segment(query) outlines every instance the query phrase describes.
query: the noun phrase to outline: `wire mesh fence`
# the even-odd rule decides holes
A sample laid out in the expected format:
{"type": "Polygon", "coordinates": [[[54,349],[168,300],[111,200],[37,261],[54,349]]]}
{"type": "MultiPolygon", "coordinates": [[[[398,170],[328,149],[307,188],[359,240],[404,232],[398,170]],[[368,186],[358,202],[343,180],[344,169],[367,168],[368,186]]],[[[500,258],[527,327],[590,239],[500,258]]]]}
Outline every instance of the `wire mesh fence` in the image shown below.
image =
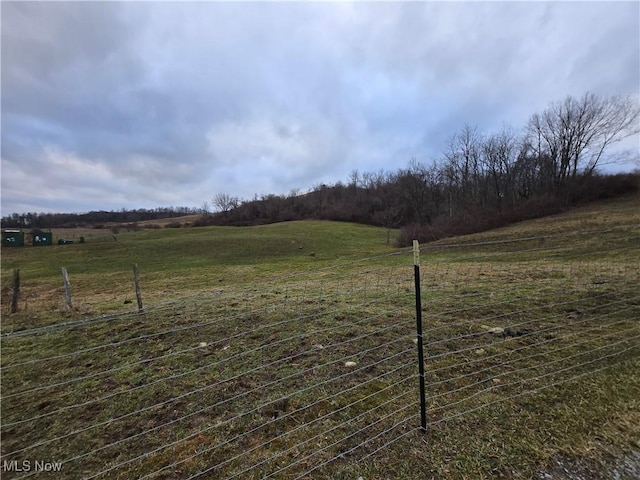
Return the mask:
{"type": "MultiPolygon", "coordinates": [[[[363,462],[400,442],[421,443],[414,282],[410,250],[402,250],[392,255],[369,258],[224,289],[149,307],[143,312],[108,315],[8,332],[2,335],[2,466],[6,478],[33,478],[50,472],[57,478],[323,478],[337,465],[363,462]]],[[[608,231],[607,250],[592,247],[590,233],[423,246],[420,271],[428,430],[495,404],[544,391],[639,357],[640,351],[640,243],[635,226],[608,231]]]]}

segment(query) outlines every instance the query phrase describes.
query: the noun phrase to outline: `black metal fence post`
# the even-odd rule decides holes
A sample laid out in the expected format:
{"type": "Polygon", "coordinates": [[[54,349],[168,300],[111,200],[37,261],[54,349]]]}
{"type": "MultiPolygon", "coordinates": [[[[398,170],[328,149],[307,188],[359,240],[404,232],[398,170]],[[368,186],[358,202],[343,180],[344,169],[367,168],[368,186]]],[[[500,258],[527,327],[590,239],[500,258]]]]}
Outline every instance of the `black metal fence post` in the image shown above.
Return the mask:
{"type": "Polygon", "coordinates": [[[427,428],[426,405],[425,380],[424,363],[423,337],[422,314],[421,298],[420,275],[419,248],[419,241],[413,240],[414,266],[414,277],[415,289],[417,340],[419,369],[421,421],[421,429],[424,434],[427,428]]]}

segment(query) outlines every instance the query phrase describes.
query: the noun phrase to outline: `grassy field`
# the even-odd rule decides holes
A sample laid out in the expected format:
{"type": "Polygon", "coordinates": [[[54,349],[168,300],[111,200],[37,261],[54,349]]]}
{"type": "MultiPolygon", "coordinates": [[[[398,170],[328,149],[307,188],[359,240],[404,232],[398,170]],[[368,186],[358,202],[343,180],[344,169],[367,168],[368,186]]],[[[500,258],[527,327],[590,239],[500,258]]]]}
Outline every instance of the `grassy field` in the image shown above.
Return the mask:
{"type": "Polygon", "coordinates": [[[480,234],[441,241],[421,247],[421,273],[427,395],[428,432],[420,432],[412,253],[386,244],[386,230],[353,224],[307,221],[246,228],[218,227],[121,232],[117,239],[62,246],[2,250],[2,461],[18,461],[2,473],[8,478],[347,478],[380,479],[572,478],[566,470],[584,478],[635,478],[640,441],[640,202],[636,196],[480,234]],[[62,461],[60,472],[15,471],[25,461],[62,461]],[[13,268],[19,268],[22,281],[18,313],[8,312],[13,268]],[[131,265],[138,263],[145,311],[137,314],[131,265]],[[65,307],[60,267],[69,271],[74,309],[65,307]]]}
{"type": "Polygon", "coordinates": [[[347,259],[393,251],[393,247],[386,244],[386,231],[373,227],[316,221],[303,221],[249,228],[225,227],[149,230],[121,232],[116,240],[91,242],[88,238],[86,243],[47,247],[4,248],[2,254],[2,291],[3,309],[7,309],[10,302],[13,268],[20,268],[21,281],[21,311],[11,317],[11,328],[26,328],[59,321],[50,312],[69,318],[127,311],[124,301],[135,301],[132,266],[137,263],[140,273],[143,300],[150,305],[169,300],[223,289],[227,286],[268,281],[272,278],[294,272],[314,269],[347,259]],[[70,274],[74,310],[69,313],[66,309],[61,271],[63,266],[70,274]]]}

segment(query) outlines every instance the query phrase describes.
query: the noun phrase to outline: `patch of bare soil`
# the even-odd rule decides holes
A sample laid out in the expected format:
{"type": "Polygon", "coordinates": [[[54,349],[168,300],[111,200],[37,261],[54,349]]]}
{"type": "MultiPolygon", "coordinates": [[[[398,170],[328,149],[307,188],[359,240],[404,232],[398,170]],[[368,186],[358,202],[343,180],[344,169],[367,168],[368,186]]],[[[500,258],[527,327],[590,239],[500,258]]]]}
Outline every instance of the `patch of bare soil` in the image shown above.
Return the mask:
{"type": "Polygon", "coordinates": [[[539,472],[538,478],[545,480],[636,480],[640,479],[640,450],[635,449],[630,452],[615,459],[611,460],[601,460],[601,461],[590,459],[572,458],[561,455],[557,455],[552,461],[551,466],[544,470],[539,472]]]}

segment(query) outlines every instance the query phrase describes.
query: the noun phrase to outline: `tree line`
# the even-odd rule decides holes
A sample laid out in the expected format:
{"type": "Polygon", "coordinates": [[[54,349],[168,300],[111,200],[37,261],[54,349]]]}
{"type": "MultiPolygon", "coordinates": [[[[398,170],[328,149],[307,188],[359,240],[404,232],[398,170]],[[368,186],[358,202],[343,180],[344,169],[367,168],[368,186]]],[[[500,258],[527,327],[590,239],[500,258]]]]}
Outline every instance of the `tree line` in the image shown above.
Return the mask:
{"type": "MultiPolygon", "coordinates": [[[[217,210],[216,215],[204,215],[195,225],[250,225],[311,218],[357,222],[402,229],[399,243],[405,245],[415,238],[424,241],[493,228],[517,221],[557,212],[568,205],[638,191],[640,177],[638,173],[608,175],[598,174],[598,168],[613,145],[640,131],[638,102],[630,97],[601,98],[588,93],[579,98],[568,96],[563,101],[551,103],[543,112],[532,115],[521,132],[507,125],[497,132],[486,134],[468,124],[452,136],[442,157],[428,164],[412,159],[407,166],[394,172],[352,172],[346,182],[317,185],[304,195],[295,190],[286,195],[265,195],[244,201],[227,194],[217,194],[212,201],[217,210]]],[[[639,156],[637,151],[625,154],[639,156]]]]}
{"type": "Polygon", "coordinates": [[[93,211],[85,213],[42,213],[32,212],[20,214],[15,213],[1,218],[2,228],[73,228],[83,226],[99,227],[109,223],[133,223],[141,221],[171,218],[202,213],[201,209],[186,207],[169,206],[152,209],[146,209],[142,208],[129,210],[124,208],[118,211],[93,211]]]}
{"type": "MultiPolygon", "coordinates": [[[[267,194],[247,200],[225,193],[219,193],[199,208],[181,207],[93,212],[78,214],[42,213],[15,214],[2,218],[2,226],[40,228],[127,223],[200,214],[192,225],[251,225],[303,219],[323,219],[356,222],[402,229],[399,244],[409,244],[412,239],[424,241],[493,228],[512,222],[558,212],[567,205],[638,191],[640,172],[605,176],[597,169],[608,158],[612,146],[640,131],[640,108],[636,97],[601,97],[587,93],[578,98],[567,96],[564,100],[551,103],[544,111],[532,115],[524,127],[518,131],[508,125],[496,132],[485,133],[468,124],[451,136],[446,149],[439,158],[427,163],[411,160],[406,167],[393,171],[366,172],[352,171],[348,179],[329,185],[320,183],[305,193],[295,190],[286,195],[267,194]]],[[[638,159],[639,151],[626,153],[638,159]]]]}

